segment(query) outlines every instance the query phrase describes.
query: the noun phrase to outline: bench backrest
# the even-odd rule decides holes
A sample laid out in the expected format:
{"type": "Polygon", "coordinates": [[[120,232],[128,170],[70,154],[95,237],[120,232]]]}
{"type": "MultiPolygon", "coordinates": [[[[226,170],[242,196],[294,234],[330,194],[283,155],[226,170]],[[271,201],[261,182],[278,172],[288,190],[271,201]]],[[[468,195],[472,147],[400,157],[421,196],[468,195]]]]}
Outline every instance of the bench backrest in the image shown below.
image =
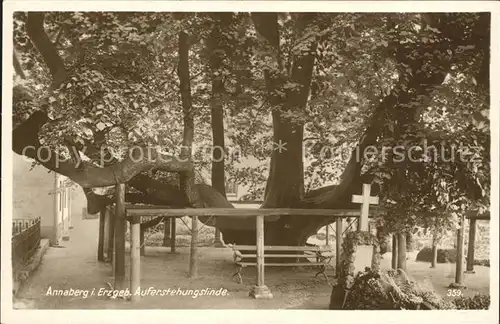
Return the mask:
{"type": "MultiPolygon", "coordinates": [[[[328,246],[264,246],[264,251],[303,251],[324,252],[328,252],[332,251],[332,248],[328,246]]],[[[256,246],[248,245],[234,245],[231,247],[235,250],[244,251],[256,251],[257,247],[256,246]]]]}

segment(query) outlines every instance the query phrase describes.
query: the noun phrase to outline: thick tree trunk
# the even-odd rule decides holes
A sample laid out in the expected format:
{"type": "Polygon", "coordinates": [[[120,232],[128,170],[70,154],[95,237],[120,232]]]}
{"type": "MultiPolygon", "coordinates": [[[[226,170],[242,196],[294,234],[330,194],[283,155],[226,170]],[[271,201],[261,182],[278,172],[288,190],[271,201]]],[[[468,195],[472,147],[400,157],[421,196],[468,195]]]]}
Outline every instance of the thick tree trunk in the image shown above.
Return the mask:
{"type": "MultiPolygon", "coordinates": [[[[269,71],[265,71],[269,102],[274,106],[272,111],[273,125],[273,151],[271,157],[270,172],[266,187],[264,208],[275,208],[298,207],[304,197],[303,158],[303,123],[284,116],[291,111],[303,112],[307,101],[315,58],[309,54],[303,54],[293,59],[292,70],[289,81],[300,84],[300,89],[295,91],[288,91],[286,99],[275,96],[274,90],[280,88],[284,81],[269,71]]],[[[283,217],[279,219],[266,219],[265,228],[265,244],[284,245],[304,245],[307,238],[321,227],[332,222],[324,219],[314,220],[308,220],[291,217],[283,217]],[[304,230],[304,226],[311,229],[304,230]]],[[[253,13],[252,18],[257,31],[276,49],[278,69],[282,69],[279,43],[279,32],[276,13],[253,13]]],[[[221,229],[226,243],[237,242],[241,244],[256,244],[255,225],[251,225],[243,229],[221,229]]],[[[303,31],[314,20],[315,14],[300,14],[297,22],[299,31],[303,31]]],[[[312,53],[317,45],[314,41],[309,45],[312,53]]]]}
{"type": "MultiPolygon", "coordinates": [[[[224,84],[221,71],[225,53],[223,49],[221,30],[226,27],[228,21],[231,17],[233,13],[218,13],[214,14],[215,22],[210,37],[209,44],[211,79],[212,90],[211,107],[211,115],[212,137],[213,145],[212,150],[213,154],[212,159],[211,179],[212,187],[220,193],[225,199],[226,195],[225,162],[224,116],[223,103],[224,84]]],[[[216,225],[215,231],[214,244],[221,245],[221,236],[219,228],[216,225]]],[[[217,219],[215,219],[215,224],[217,223],[217,219]]]]}
{"type": "MultiPolygon", "coordinates": [[[[184,131],[182,145],[183,143],[183,149],[181,153],[181,158],[191,161],[194,132],[194,113],[192,103],[190,81],[189,58],[189,36],[183,30],[179,34],[178,44],[179,52],[179,63],[178,68],[181,98],[183,111],[184,131]]],[[[180,186],[185,194],[190,205],[194,207],[202,207],[202,203],[195,183],[194,169],[180,174],[180,186]]],[[[190,257],[189,278],[197,278],[197,268],[198,251],[197,247],[198,237],[198,219],[195,215],[192,219],[192,231],[190,257]]]]}

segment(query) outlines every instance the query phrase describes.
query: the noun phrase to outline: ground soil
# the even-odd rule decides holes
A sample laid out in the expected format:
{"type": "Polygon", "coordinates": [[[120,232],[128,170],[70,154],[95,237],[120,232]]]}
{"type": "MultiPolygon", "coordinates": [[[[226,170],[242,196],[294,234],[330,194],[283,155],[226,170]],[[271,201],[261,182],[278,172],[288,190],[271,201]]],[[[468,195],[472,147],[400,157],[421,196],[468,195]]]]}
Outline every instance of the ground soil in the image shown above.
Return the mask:
{"type": "MultiPolygon", "coordinates": [[[[229,248],[199,247],[199,276],[194,279],[187,278],[189,263],[189,248],[185,247],[178,248],[178,253],[172,254],[167,247],[148,247],[142,261],[141,288],[166,289],[226,289],[228,294],[224,296],[200,296],[196,298],[192,296],[146,296],[136,303],[102,296],[76,297],[46,296],[48,289],[79,289],[97,292],[101,288],[109,289],[107,282],[112,283],[112,271],[110,263],[98,262],[96,257],[97,245],[98,219],[88,220],[74,219],[70,242],[62,242],[66,246],[58,248],[51,247],[33,276],[27,280],[14,301],[14,308],[61,309],[120,309],[124,308],[155,309],[295,309],[328,309],[331,286],[327,284],[323,278],[314,278],[315,268],[266,268],[265,281],[275,297],[271,300],[256,300],[249,297],[248,292],[256,280],[256,268],[247,268],[243,270],[243,284],[237,283],[230,278],[236,269],[232,261],[232,252],[229,248]]],[[[436,291],[444,297],[447,293],[447,286],[454,281],[455,264],[438,264],[437,268],[431,269],[429,264],[413,261],[415,256],[411,255],[408,263],[409,275],[415,279],[433,286],[436,291]]],[[[475,266],[476,274],[465,274],[465,283],[468,288],[462,291],[466,295],[472,295],[477,292],[489,293],[489,267],[475,266]]],[[[386,254],[382,261],[382,268],[390,267],[390,254],[386,254]]],[[[330,276],[334,283],[333,272],[330,269],[330,276]]]]}

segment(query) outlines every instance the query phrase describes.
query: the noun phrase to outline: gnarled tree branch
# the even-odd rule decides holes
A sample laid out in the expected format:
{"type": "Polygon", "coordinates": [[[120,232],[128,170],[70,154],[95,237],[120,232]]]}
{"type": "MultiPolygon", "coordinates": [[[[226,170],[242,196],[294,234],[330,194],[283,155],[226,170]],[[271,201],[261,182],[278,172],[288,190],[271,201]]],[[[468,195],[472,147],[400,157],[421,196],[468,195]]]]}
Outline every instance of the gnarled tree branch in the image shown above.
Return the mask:
{"type": "Polygon", "coordinates": [[[41,12],[29,12],[28,14],[26,27],[27,29],[27,33],[34,45],[42,56],[45,63],[49,69],[53,79],[52,87],[57,88],[61,82],[65,80],[67,76],[67,72],[62,59],[57,52],[56,48],[47,35],[44,28],[44,19],[45,13],[41,12]]]}

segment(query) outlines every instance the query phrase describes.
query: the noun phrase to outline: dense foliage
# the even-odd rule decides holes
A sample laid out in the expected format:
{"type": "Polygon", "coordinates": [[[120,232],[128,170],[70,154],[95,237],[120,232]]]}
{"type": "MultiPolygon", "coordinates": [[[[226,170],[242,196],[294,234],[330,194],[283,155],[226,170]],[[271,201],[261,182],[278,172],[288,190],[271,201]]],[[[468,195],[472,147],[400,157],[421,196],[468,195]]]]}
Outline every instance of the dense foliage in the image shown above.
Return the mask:
{"type": "Polygon", "coordinates": [[[471,297],[467,297],[461,296],[454,299],[453,302],[458,309],[475,310],[488,310],[491,302],[490,296],[488,295],[478,293],[471,297]]]}
{"type": "Polygon", "coordinates": [[[444,310],[457,309],[461,310],[482,309],[489,309],[490,303],[490,296],[483,294],[476,294],[471,297],[466,297],[462,296],[447,300],[441,297],[435,293],[432,287],[418,282],[412,281],[402,272],[398,272],[392,270],[385,272],[373,271],[369,270],[358,274],[354,280],[353,286],[348,292],[343,307],[345,309],[374,309],[379,310],[402,309],[412,310],[419,309],[437,309],[444,310]]]}
{"type": "MultiPolygon", "coordinates": [[[[188,205],[193,203],[178,191],[178,179],[168,172],[185,172],[191,165],[131,165],[107,169],[106,179],[96,169],[126,161],[125,156],[133,146],[155,146],[158,152],[179,156],[183,137],[186,107],[190,105],[189,117],[194,119],[193,162],[199,173],[198,182],[209,182],[213,121],[210,114],[217,107],[222,107],[226,157],[225,164],[229,179],[249,187],[247,198],[267,200],[264,205],[274,207],[343,208],[363,181],[377,182],[384,211],[376,221],[389,232],[412,231],[418,226],[428,228],[437,235],[457,226],[460,215],[471,209],[481,212],[488,208],[490,187],[489,84],[489,14],[481,13],[186,13],[147,12],[59,12],[35,13],[15,12],[14,17],[14,48],[20,66],[14,79],[14,146],[18,154],[28,144],[47,145],[70,162],[61,167],[38,160],[51,170],[65,174],[89,190],[102,184],[111,185],[119,175],[134,188],[138,202],[188,205]],[[284,139],[286,151],[278,155],[275,144],[284,139]],[[187,51],[181,52],[181,39],[186,41],[187,51]],[[87,161],[80,166],[76,163],[79,158],[87,161]],[[190,64],[180,67],[181,60],[190,64]]],[[[228,202],[206,186],[199,186],[201,206],[228,206],[228,202]]],[[[278,226],[314,232],[323,220],[311,225],[298,220],[278,226]]]]}
{"type": "MultiPolygon", "coordinates": [[[[456,249],[438,249],[437,252],[437,262],[440,263],[455,263],[457,254],[456,249]]],[[[416,261],[429,262],[433,261],[432,260],[433,256],[432,248],[428,247],[426,247],[419,251],[416,257],[416,261]]]]}
{"type": "Polygon", "coordinates": [[[441,298],[430,288],[409,280],[407,276],[403,272],[397,273],[393,270],[386,272],[378,272],[369,270],[363,273],[359,273],[356,277],[352,288],[348,291],[343,309],[376,309],[380,310],[401,309],[413,310],[422,308],[423,303],[427,303],[433,307],[441,309],[455,309],[453,303],[445,301],[441,298]]]}

